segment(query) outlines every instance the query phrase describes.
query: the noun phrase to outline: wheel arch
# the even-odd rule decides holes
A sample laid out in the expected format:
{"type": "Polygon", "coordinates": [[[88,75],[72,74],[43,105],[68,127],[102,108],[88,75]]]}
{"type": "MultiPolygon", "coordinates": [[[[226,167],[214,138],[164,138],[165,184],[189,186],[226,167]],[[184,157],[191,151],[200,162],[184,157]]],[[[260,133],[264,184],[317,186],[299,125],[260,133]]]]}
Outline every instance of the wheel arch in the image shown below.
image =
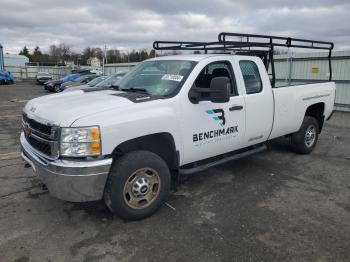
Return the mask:
{"type": "Polygon", "coordinates": [[[324,113],[325,107],[325,103],[321,102],[320,103],[316,103],[311,105],[306,109],[305,116],[309,116],[313,117],[318,121],[319,127],[319,133],[321,132],[324,122],[324,117],[325,119],[324,113]]]}
{"type": "Polygon", "coordinates": [[[113,151],[113,157],[118,157],[132,151],[141,150],[146,150],[154,153],[160,156],[167,164],[170,170],[178,170],[179,166],[179,154],[176,148],[175,141],[173,137],[170,133],[164,132],[156,133],[143,136],[132,139],[125,141],[117,146],[113,151]]]}

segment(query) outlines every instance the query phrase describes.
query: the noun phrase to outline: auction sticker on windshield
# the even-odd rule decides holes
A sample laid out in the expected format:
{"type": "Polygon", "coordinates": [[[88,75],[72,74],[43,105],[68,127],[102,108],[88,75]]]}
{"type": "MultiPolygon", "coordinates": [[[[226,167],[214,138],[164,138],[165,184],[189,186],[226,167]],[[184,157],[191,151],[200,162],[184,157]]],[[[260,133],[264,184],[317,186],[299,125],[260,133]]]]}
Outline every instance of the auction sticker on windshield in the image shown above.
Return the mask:
{"type": "Polygon", "coordinates": [[[183,76],[179,75],[170,74],[166,74],[160,79],[165,80],[167,80],[181,82],[183,78],[183,76]]]}

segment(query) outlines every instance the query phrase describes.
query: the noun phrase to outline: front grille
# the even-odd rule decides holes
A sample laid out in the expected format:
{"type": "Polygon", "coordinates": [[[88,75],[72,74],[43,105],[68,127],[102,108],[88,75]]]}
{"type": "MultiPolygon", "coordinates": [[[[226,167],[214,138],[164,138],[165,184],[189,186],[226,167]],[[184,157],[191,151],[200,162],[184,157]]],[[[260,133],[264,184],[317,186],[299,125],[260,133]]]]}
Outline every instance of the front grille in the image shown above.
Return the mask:
{"type": "Polygon", "coordinates": [[[32,147],[44,154],[50,156],[52,155],[51,147],[50,144],[46,143],[47,142],[40,141],[31,136],[30,136],[26,138],[28,139],[27,140],[32,147]]]}
{"type": "Polygon", "coordinates": [[[23,128],[24,134],[29,144],[36,150],[50,158],[54,158],[58,157],[58,127],[54,126],[46,125],[35,120],[29,117],[24,113],[23,116],[23,128]]]}
{"type": "Polygon", "coordinates": [[[52,127],[52,126],[45,125],[34,120],[30,118],[28,118],[26,114],[23,114],[23,119],[25,123],[29,124],[30,127],[35,130],[48,135],[51,135],[52,127]]]}

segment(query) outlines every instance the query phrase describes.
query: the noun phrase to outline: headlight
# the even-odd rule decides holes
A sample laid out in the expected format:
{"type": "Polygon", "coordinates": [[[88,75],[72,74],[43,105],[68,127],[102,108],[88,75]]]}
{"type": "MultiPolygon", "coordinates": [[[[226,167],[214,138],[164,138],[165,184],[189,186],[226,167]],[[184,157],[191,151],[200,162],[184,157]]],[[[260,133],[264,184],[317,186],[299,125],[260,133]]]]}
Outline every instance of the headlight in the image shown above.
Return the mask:
{"type": "Polygon", "coordinates": [[[100,131],[98,126],[92,126],[94,127],[72,128],[61,128],[60,152],[61,156],[74,157],[97,156],[101,154],[101,146],[100,131]]]}

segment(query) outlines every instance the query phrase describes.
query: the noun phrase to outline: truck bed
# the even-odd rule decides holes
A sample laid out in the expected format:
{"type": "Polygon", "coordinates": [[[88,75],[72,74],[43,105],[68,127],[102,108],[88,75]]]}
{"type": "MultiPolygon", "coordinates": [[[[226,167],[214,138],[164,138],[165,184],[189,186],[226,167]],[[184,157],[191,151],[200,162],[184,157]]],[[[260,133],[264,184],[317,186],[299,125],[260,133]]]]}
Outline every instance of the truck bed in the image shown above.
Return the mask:
{"type": "Polygon", "coordinates": [[[324,103],[324,115],[326,120],[332,112],[335,96],[335,82],[326,82],[324,83],[320,83],[296,85],[281,87],[272,89],[274,101],[274,118],[272,130],[269,139],[271,139],[298,131],[302,122],[306,111],[309,106],[318,103],[324,103]]]}

